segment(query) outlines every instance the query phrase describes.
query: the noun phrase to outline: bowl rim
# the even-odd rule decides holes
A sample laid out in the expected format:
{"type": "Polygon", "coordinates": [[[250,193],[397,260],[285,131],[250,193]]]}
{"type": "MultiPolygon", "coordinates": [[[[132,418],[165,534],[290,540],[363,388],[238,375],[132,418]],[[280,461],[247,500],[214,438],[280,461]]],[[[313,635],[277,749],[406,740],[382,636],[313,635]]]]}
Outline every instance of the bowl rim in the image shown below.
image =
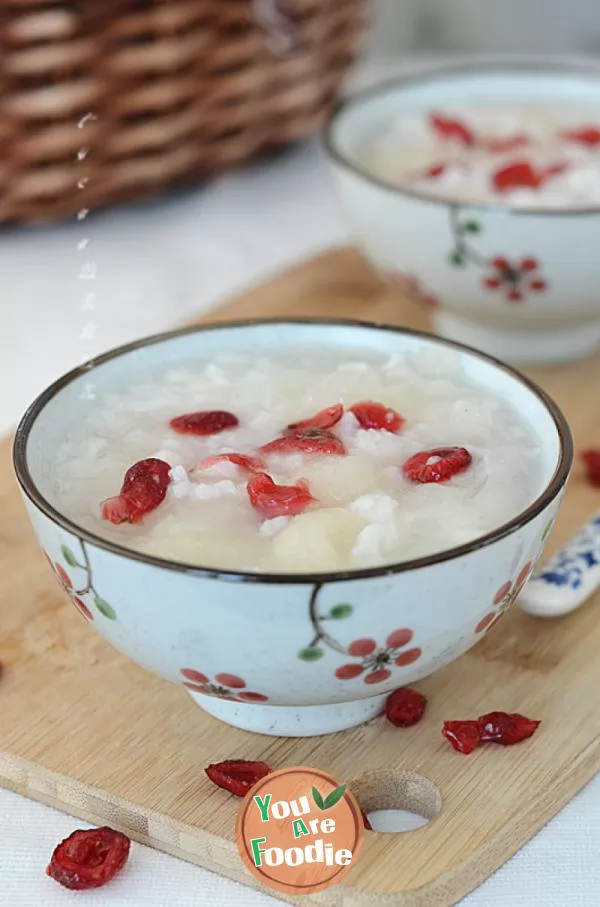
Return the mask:
{"type": "Polygon", "coordinates": [[[60,377],[39,394],[29,406],[18,425],[13,442],[13,466],[22,492],[48,519],[80,540],[118,556],[162,569],[227,581],[287,585],[313,585],[381,577],[403,573],[460,558],[496,542],[518,530],[539,515],[560,493],[567,481],[573,463],[573,439],[566,419],[558,405],[533,381],[502,361],[463,344],[426,332],[389,324],[353,319],[275,318],[211,322],[154,334],[114,348],[75,368],[60,377]],[[506,373],[533,393],[545,407],[554,422],[559,440],[560,454],[554,474],[542,492],[525,509],[497,528],[467,543],[425,556],[404,561],[372,567],[324,572],[290,573],[268,573],[206,567],[168,560],[133,550],[96,534],[78,525],[63,514],[42,495],[31,475],[27,461],[27,444],[31,430],[43,409],[60,391],[77,379],[110,361],[149,346],[154,346],[192,334],[269,325],[312,325],[328,328],[346,327],[388,332],[414,337],[438,344],[478,358],[506,373]]]}
{"type": "Polygon", "coordinates": [[[547,75],[587,75],[600,81],[600,67],[597,63],[581,61],[576,62],[544,60],[485,60],[479,60],[440,64],[381,81],[340,100],[333,108],[322,131],[322,140],[326,155],[338,165],[379,188],[400,196],[448,208],[467,208],[474,211],[488,211],[519,216],[576,216],[600,214],[600,205],[585,207],[553,207],[515,206],[505,202],[476,202],[453,199],[437,194],[399,186],[374,173],[342,152],[338,146],[334,134],[339,122],[351,108],[366,105],[390,91],[409,88],[422,84],[440,82],[448,77],[465,75],[473,77],[483,74],[510,74],[515,73],[547,75]]]}

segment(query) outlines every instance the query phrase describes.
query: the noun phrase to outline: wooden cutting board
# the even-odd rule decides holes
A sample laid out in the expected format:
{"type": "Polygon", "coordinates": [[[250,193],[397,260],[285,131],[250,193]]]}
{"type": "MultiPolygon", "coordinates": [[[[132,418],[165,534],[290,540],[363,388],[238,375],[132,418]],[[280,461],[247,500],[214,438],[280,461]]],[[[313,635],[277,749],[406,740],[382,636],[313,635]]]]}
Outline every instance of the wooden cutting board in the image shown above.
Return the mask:
{"type": "MultiPolygon", "coordinates": [[[[515,609],[477,646],[458,661],[419,684],[431,702],[424,722],[409,730],[395,729],[381,717],[360,728],[323,738],[292,740],[257,736],[222,725],[201,711],[182,689],[150,675],[114,651],[79,618],[50,575],[27,522],[10,466],[10,440],[0,446],[0,659],[5,669],[0,685],[0,784],[95,823],[108,823],[136,839],[247,884],[255,884],[243,867],[233,840],[238,801],[210,784],[202,770],[210,762],[232,757],[267,760],[273,767],[308,764],[348,781],[375,772],[357,786],[365,807],[392,806],[426,809],[419,795],[429,786],[406,783],[415,771],[441,791],[442,809],[435,821],[406,834],[367,834],[364,849],[345,885],[299,901],[322,905],[431,907],[451,905],[489,876],[573,796],[600,766],[600,711],[598,707],[600,632],[597,599],[575,614],[557,621],[534,620],[515,609]],[[467,758],[453,752],[439,734],[443,719],[475,716],[494,708],[519,710],[544,722],[530,743],[510,749],[486,747],[467,758]]],[[[213,320],[265,316],[356,317],[427,328],[427,315],[421,308],[383,286],[355,251],[341,250],[311,261],[234,300],[213,316],[213,320]]],[[[578,445],[600,442],[600,359],[567,367],[530,371],[566,411],[578,445]]],[[[549,547],[552,552],[600,503],[600,493],[593,492],[575,473],[549,547]]]]}

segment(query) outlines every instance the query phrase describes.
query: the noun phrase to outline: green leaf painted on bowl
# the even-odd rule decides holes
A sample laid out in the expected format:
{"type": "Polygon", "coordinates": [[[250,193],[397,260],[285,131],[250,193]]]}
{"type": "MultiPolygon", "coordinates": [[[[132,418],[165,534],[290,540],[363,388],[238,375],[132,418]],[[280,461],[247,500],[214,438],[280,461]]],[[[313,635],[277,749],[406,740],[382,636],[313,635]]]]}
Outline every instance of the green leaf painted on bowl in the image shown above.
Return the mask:
{"type": "Polygon", "coordinates": [[[470,220],[464,223],[463,228],[466,232],[473,234],[481,233],[481,226],[478,222],[470,220]]]}
{"type": "Polygon", "coordinates": [[[96,607],[102,615],[108,619],[113,620],[117,619],[116,613],[110,604],[100,597],[97,594],[94,599],[94,603],[96,607]]]}
{"type": "Polygon", "coordinates": [[[64,559],[68,565],[74,567],[78,566],[78,564],[74,554],[70,548],[65,545],[61,545],[61,552],[64,559]]]}
{"type": "Polygon", "coordinates": [[[464,265],[465,261],[464,256],[459,252],[455,251],[450,254],[449,260],[452,265],[459,267],[464,265]]]}
{"type": "Polygon", "coordinates": [[[349,617],[353,612],[353,606],[349,604],[343,603],[344,604],[339,604],[332,607],[329,613],[329,616],[334,619],[341,619],[349,617]]]}
{"type": "Polygon", "coordinates": [[[301,649],[298,653],[298,658],[307,662],[310,662],[318,660],[324,656],[324,650],[317,647],[306,647],[308,648],[301,649]]]}

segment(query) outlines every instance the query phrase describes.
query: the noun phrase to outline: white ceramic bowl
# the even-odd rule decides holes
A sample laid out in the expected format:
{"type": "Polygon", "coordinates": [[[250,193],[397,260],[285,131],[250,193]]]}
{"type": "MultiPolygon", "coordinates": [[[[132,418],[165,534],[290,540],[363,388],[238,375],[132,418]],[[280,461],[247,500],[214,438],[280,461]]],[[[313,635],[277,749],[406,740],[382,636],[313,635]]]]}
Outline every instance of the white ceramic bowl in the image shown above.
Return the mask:
{"type": "Polygon", "coordinates": [[[432,312],[434,327],[443,335],[512,362],[551,363],[583,357],[600,345],[600,258],[596,253],[596,238],[600,233],[600,209],[519,209],[500,204],[460,205],[426,193],[400,188],[370,173],[365,165],[365,144],[399,116],[474,104],[544,103],[600,105],[600,69],[576,66],[475,64],[458,66],[403,78],[368,90],[341,104],[332,116],[324,137],[343,205],[356,236],[374,265],[388,278],[398,281],[406,291],[437,306],[432,312]],[[485,286],[486,278],[499,276],[492,262],[501,257],[512,265],[524,298],[518,304],[508,298],[509,285],[493,289],[485,286]],[[518,264],[525,258],[536,263],[536,271],[521,271],[518,264]],[[528,290],[532,274],[544,289],[528,290]]]}
{"type": "Polygon", "coordinates": [[[570,432],[560,411],[538,388],[506,366],[473,351],[424,334],[360,323],[292,321],[217,325],[153,337],[112,351],[61,378],[34,401],[17,430],[13,459],[30,519],[57,577],[80,612],[86,613],[93,629],[142,666],[185,687],[206,712],[247,730],[277,735],[310,736],[355,726],[379,713],[390,690],[415,681],[452,661],[474,645],[513,601],[538,558],[558,508],[573,458],[570,432]],[[384,355],[424,350],[454,356],[466,379],[510,402],[543,442],[534,501],[511,521],[471,543],[434,555],[385,567],[316,575],[265,575],[185,566],[131,551],[78,527],[62,512],[53,492],[52,467],[56,450],[68,426],[94,408],[89,392],[90,383],[98,393],[133,382],[142,367],[212,357],[230,350],[297,351],[322,344],[344,351],[368,347],[384,355]]]}

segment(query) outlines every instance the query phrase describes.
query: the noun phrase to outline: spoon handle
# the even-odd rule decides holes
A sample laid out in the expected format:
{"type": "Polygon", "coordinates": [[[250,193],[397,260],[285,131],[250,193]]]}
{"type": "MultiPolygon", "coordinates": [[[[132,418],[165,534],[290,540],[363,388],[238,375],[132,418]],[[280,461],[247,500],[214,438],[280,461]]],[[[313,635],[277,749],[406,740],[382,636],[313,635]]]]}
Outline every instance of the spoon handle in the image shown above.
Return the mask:
{"type": "Polygon", "coordinates": [[[590,597],[600,586],[600,513],[598,513],[572,537],[570,541],[548,562],[541,569],[526,586],[519,599],[520,607],[526,612],[534,616],[549,617],[558,617],[574,611],[590,597]]]}

